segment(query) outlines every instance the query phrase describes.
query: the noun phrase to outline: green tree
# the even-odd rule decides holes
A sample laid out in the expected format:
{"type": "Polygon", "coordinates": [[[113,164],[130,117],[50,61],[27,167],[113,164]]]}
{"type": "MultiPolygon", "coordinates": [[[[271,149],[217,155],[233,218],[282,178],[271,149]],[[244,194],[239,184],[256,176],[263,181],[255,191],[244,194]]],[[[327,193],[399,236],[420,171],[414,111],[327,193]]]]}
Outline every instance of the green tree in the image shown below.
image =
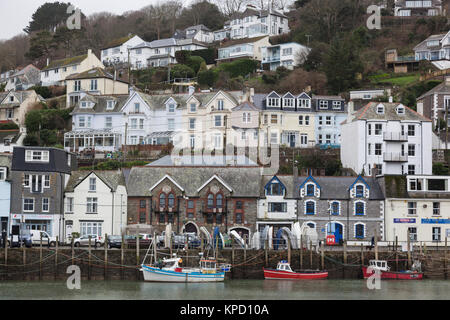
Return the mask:
{"type": "Polygon", "coordinates": [[[178,78],[191,78],[195,77],[195,73],[193,69],[186,65],[179,64],[175,64],[177,65],[172,66],[170,71],[171,79],[178,78]]]}
{"type": "Polygon", "coordinates": [[[37,31],[41,31],[45,30],[47,31],[54,32],[57,26],[65,22],[70,15],[67,13],[67,9],[70,3],[57,2],[51,3],[47,2],[39,7],[32,15],[32,19],[27,27],[22,30],[28,34],[37,31]]]}
{"type": "Polygon", "coordinates": [[[358,86],[358,82],[356,76],[363,71],[363,65],[360,59],[358,49],[353,43],[347,39],[340,39],[336,38],[333,42],[329,50],[325,55],[323,69],[327,77],[327,83],[329,88],[334,94],[338,94],[344,91],[358,86]]]}
{"type": "Polygon", "coordinates": [[[41,31],[34,35],[30,40],[30,46],[29,51],[24,55],[28,58],[33,60],[39,58],[43,56],[49,56],[51,51],[57,47],[54,41],[53,36],[49,31],[41,31]]]}
{"type": "Polygon", "coordinates": [[[445,167],[443,163],[436,163],[434,164],[432,169],[433,175],[448,175],[449,173],[449,169],[446,167],[445,167]]]}

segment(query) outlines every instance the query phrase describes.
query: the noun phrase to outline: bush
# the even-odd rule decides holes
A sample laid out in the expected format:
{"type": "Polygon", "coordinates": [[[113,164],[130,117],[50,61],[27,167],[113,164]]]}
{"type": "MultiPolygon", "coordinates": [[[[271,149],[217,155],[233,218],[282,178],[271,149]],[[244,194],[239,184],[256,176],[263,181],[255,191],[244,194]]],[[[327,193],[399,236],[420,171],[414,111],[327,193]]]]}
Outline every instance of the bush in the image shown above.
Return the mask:
{"type": "Polygon", "coordinates": [[[207,49],[195,50],[191,52],[191,56],[197,56],[201,57],[205,60],[206,64],[210,65],[211,64],[215,64],[216,61],[215,60],[217,57],[217,49],[213,48],[209,48],[207,49]]]}
{"type": "Polygon", "coordinates": [[[188,58],[187,61],[186,65],[192,69],[196,75],[197,74],[201,67],[202,63],[206,64],[205,60],[202,57],[198,56],[192,56],[188,58]]]}
{"type": "Polygon", "coordinates": [[[247,75],[255,72],[259,64],[259,62],[254,60],[248,59],[240,59],[227,63],[223,63],[218,66],[217,69],[222,72],[228,72],[231,78],[234,78],[239,76],[243,76],[243,77],[247,76],[247,75]]]}
{"type": "Polygon", "coordinates": [[[189,59],[191,56],[191,52],[187,50],[182,50],[175,52],[175,57],[176,59],[178,64],[187,64],[189,59]]]}
{"type": "Polygon", "coordinates": [[[434,164],[432,169],[433,175],[448,175],[449,173],[449,172],[448,168],[445,167],[443,163],[436,163],[434,164]]]}
{"type": "Polygon", "coordinates": [[[12,130],[19,129],[19,126],[15,123],[11,121],[6,123],[1,123],[0,126],[0,130],[12,130]]]}
{"type": "Polygon", "coordinates": [[[201,71],[199,72],[197,78],[199,85],[204,86],[213,87],[216,81],[217,81],[218,75],[213,69],[209,69],[211,70],[201,71]]]}
{"type": "Polygon", "coordinates": [[[37,135],[31,134],[26,134],[28,135],[24,138],[23,143],[24,146],[39,146],[38,140],[36,136],[37,135]]]}
{"type": "Polygon", "coordinates": [[[35,86],[31,88],[30,89],[30,90],[34,90],[37,94],[41,95],[44,99],[48,99],[48,98],[52,97],[52,93],[49,87],[35,86]]]}
{"type": "Polygon", "coordinates": [[[171,79],[178,78],[191,78],[195,77],[195,73],[193,69],[186,65],[180,64],[178,64],[173,66],[172,65],[170,73],[171,79]]]}

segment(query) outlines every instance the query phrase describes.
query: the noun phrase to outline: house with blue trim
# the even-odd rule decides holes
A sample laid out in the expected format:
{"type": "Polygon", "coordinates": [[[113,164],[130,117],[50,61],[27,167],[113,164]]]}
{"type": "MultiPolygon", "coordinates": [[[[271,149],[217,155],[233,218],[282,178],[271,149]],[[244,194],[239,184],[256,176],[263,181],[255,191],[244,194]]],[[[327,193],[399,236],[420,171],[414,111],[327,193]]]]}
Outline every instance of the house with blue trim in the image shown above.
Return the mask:
{"type": "Polygon", "coordinates": [[[383,240],[384,234],[384,197],[381,188],[374,177],[317,177],[309,176],[294,178],[295,195],[297,199],[297,216],[301,226],[306,225],[316,230],[320,241],[330,235],[334,235],[336,242],[349,241],[370,241],[376,232],[383,240]]]}

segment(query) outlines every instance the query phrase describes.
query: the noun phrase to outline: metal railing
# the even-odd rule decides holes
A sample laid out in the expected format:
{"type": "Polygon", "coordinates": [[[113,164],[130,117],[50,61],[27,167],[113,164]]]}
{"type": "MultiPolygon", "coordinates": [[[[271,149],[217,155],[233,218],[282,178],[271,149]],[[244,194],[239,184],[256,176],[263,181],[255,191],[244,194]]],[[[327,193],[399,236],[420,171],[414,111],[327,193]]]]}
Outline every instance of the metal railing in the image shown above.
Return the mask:
{"type": "Polygon", "coordinates": [[[384,141],[408,141],[408,137],[406,134],[399,132],[385,132],[384,131],[383,136],[384,141]]]}
{"type": "Polygon", "coordinates": [[[408,161],[408,157],[406,154],[396,153],[383,153],[383,160],[387,162],[406,162],[408,161]]]}

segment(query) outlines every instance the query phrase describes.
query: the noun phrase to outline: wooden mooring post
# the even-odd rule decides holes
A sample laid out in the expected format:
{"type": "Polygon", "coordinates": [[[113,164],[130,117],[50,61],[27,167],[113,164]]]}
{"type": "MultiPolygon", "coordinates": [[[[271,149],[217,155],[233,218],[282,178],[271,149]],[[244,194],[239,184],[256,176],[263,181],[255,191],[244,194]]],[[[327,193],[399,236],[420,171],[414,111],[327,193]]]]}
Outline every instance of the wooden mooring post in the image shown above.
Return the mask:
{"type": "Polygon", "coordinates": [[[125,240],[125,236],[126,235],[122,234],[121,249],[121,280],[125,279],[124,278],[124,254],[125,240]]]}
{"type": "Polygon", "coordinates": [[[72,235],[71,242],[71,264],[74,265],[74,238],[72,235]]]}
{"type": "MultiPolygon", "coordinates": [[[[5,270],[5,274],[4,279],[8,278],[7,277],[8,271],[8,241],[5,241],[4,259],[5,270]]],[[[12,242],[12,239],[11,240],[12,242]]]]}
{"type": "Polygon", "coordinates": [[[244,235],[244,255],[243,262],[244,268],[242,269],[243,271],[243,275],[245,279],[246,272],[246,268],[247,269],[245,265],[247,260],[247,235],[244,235]]]}
{"type": "Polygon", "coordinates": [[[291,262],[291,242],[289,237],[288,240],[288,260],[287,258],[289,265],[291,262]]]}
{"type": "Polygon", "coordinates": [[[345,239],[343,242],[343,260],[344,264],[347,264],[347,242],[345,239]]]}
{"type": "Polygon", "coordinates": [[[312,240],[310,240],[310,249],[309,247],[310,253],[310,267],[312,270],[313,266],[312,268],[313,262],[313,257],[312,244],[312,240]]]}
{"type": "Polygon", "coordinates": [[[42,248],[43,250],[42,245],[42,235],[41,233],[40,240],[40,248],[39,253],[40,251],[39,266],[39,280],[42,280],[42,263],[43,253],[42,248]]]}
{"type": "Polygon", "coordinates": [[[23,280],[26,280],[26,246],[22,246],[22,250],[23,258],[22,256],[23,264],[23,269],[22,267],[23,273],[23,280]]]}
{"type": "Polygon", "coordinates": [[[58,250],[59,242],[59,238],[60,237],[56,236],[55,251],[55,257],[54,278],[56,281],[58,274],[58,250]]]}
{"type": "Polygon", "coordinates": [[[378,239],[377,226],[375,229],[374,243],[375,247],[375,260],[378,260],[378,239]]]}
{"type": "Polygon", "coordinates": [[[269,260],[268,259],[268,241],[266,238],[264,247],[265,249],[265,266],[268,267],[269,260]]]}
{"type": "Polygon", "coordinates": [[[398,236],[396,236],[395,239],[395,253],[396,267],[396,271],[400,270],[399,269],[398,264],[398,236]]]}
{"type": "Polygon", "coordinates": [[[325,269],[324,262],[324,242],[322,242],[321,247],[321,270],[324,270],[325,269]]]}
{"type": "Polygon", "coordinates": [[[447,247],[448,249],[447,244],[448,244],[447,241],[447,235],[445,238],[444,258],[444,278],[447,279],[447,247]]]}
{"type": "Polygon", "coordinates": [[[410,235],[410,231],[408,228],[407,233],[407,249],[408,261],[407,261],[408,263],[407,268],[409,269],[411,266],[411,250],[410,235]]]}
{"type": "Polygon", "coordinates": [[[303,238],[301,234],[300,239],[300,269],[304,268],[303,267],[303,238]]]}
{"type": "Polygon", "coordinates": [[[361,242],[361,267],[364,266],[364,246],[361,242]]]}
{"type": "Polygon", "coordinates": [[[108,236],[109,235],[105,234],[104,251],[104,280],[107,280],[107,276],[108,262],[108,236]]]}
{"type": "Polygon", "coordinates": [[[91,236],[89,236],[88,249],[88,280],[91,280],[91,236]]]}
{"type": "MultiPolygon", "coordinates": [[[[140,244],[139,233],[137,233],[136,238],[136,267],[137,265],[136,272],[136,279],[139,280],[140,270],[139,272],[140,256],[140,244]]],[[[172,240],[171,242],[171,248],[172,246],[172,240]]],[[[172,258],[172,253],[171,256],[172,258]]]]}

